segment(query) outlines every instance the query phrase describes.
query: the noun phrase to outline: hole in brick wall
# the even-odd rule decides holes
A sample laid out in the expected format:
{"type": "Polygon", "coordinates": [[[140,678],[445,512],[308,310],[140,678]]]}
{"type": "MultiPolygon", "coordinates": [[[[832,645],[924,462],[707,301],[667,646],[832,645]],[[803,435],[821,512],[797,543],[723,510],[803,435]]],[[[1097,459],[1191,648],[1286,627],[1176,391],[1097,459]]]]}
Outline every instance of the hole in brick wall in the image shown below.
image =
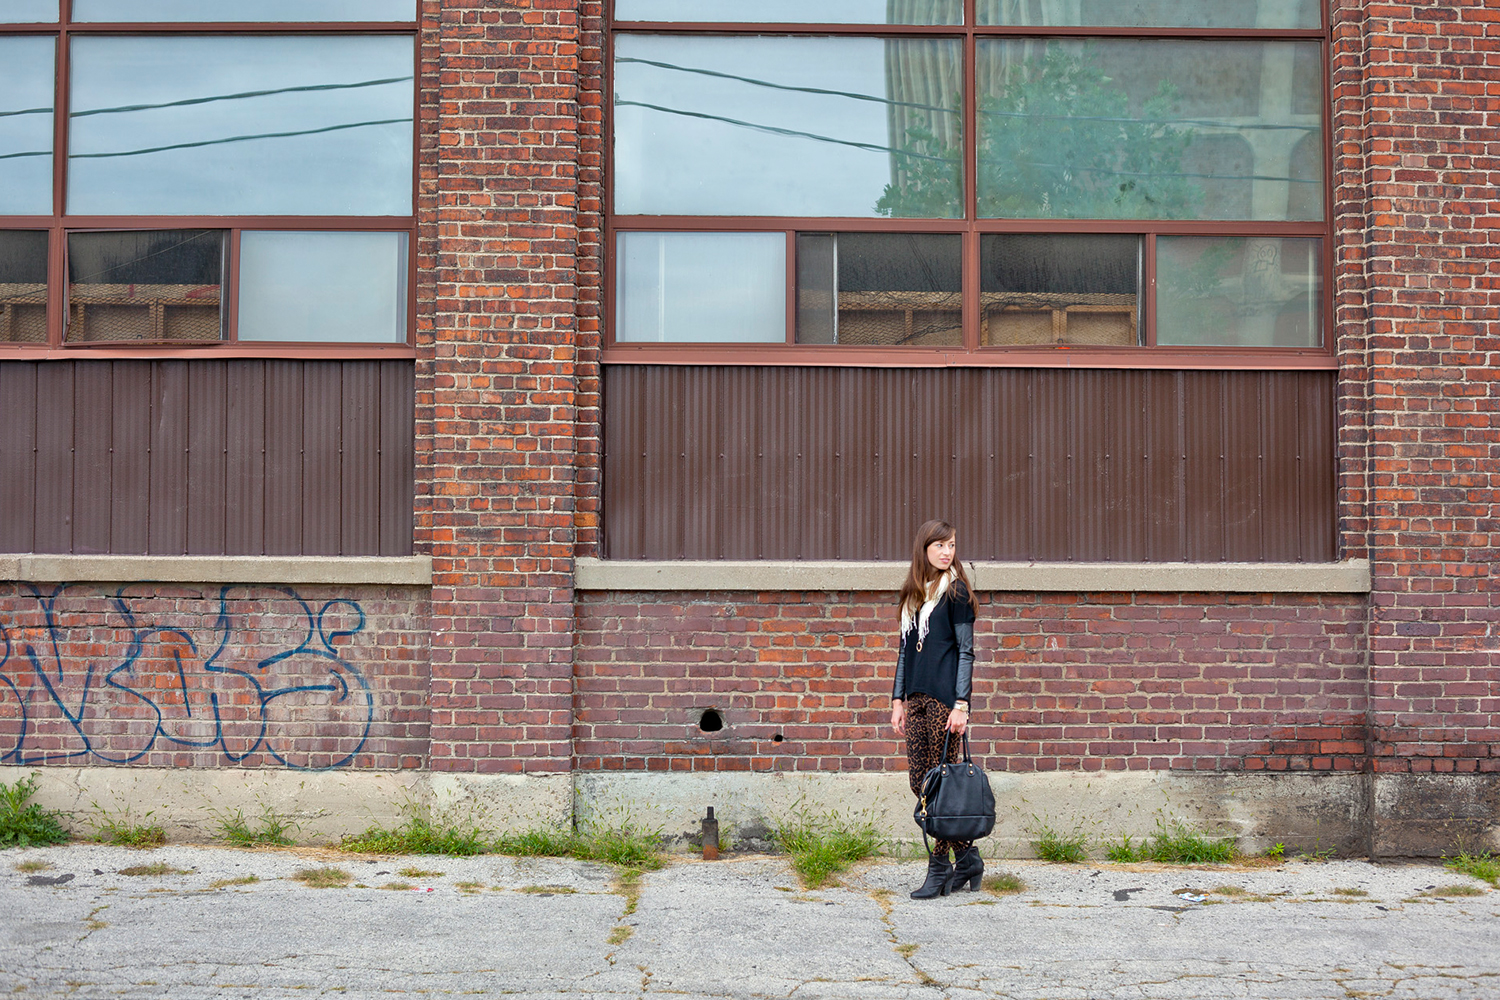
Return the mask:
{"type": "Polygon", "coordinates": [[[773,735],[772,740],[775,743],[780,743],[784,741],[784,736],[778,732],[777,734],[773,735]]]}
{"type": "Polygon", "coordinates": [[[704,711],[700,718],[699,725],[700,730],[704,732],[715,732],[723,729],[723,720],[717,711],[713,709],[709,709],[704,711]]]}

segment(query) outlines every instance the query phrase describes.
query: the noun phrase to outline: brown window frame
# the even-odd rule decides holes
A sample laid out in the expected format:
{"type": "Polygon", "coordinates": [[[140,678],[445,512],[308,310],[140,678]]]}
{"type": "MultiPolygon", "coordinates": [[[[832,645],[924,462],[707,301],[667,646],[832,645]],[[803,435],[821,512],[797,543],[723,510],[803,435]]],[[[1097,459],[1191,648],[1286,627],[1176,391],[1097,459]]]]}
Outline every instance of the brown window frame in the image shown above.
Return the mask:
{"type": "Polygon", "coordinates": [[[56,45],[51,215],[0,215],[0,229],[48,232],[47,343],[0,342],[0,360],[36,360],[141,357],[148,358],[415,358],[417,315],[417,168],[420,151],[421,52],[419,22],[73,22],[70,0],[62,0],[59,20],[39,23],[0,24],[0,36],[40,35],[52,37],[56,45]],[[324,36],[355,34],[403,36],[413,38],[412,214],[404,216],[182,216],[71,215],[66,213],[70,39],[75,36],[170,35],[211,36],[249,35],[324,36]],[[406,341],[401,343],[238,341],[237,276],[240,234],[244,231],[402,232],[407,235],[406,341]],[[224,339],[213,342],[159,342],[135,341],[68,343],[64,340],[68,310],[67,235],[74,232],[136,231],[167,229],[218,229],[230,234],[223,295],[224,339]]]}
{"type": "Polygon", "coordinates": [[[605,22],[603,136],[612,151],[614,40],[617,34],[740,36],[944,37],[961,39],[964,49],[964,217],[959,219],[619,215],[614,210],[612,178],[606,168],[603,235],[604,335],[600,362],[607,364],[751,365],[925,367],[952,366],[1177,369],[1337,370],[1334,318],[1332,130],[1330,80],[1331,20],[1327,4],[1321,4],[1321,29],[1250,29],[1016,26],[977,26],[975,0],[965,0],[964,25],[815,24],[799,23],[609,21],[605,22]],[[992,219],[977,215],[975,56],[979,37],[1048,37],[1287,40],[1320,42],[1323,122],[1323,217],[1321,221],[992,219]],[[787,236],[787,340],[785,344],[621,343],[615,341],[616,272],[613,262],[617,233],[628,232],[785,232],[787,236]],[[795,343],[795,233],[808,231],[930,233],[957,233],[963,236],[963,346],[844,347],[795,343]],[[1156,238],[1181,235],[1300,237],[1321,239],[1323,345],[1316,348],[1256,347],[1161,347],[1156,345],[1156,238]],[[1143,237],[1145,262],[1140,291],[1143,335],[1140,346],[980,346],[980,236],[995,233],[1128,233],[1143,237]]]}

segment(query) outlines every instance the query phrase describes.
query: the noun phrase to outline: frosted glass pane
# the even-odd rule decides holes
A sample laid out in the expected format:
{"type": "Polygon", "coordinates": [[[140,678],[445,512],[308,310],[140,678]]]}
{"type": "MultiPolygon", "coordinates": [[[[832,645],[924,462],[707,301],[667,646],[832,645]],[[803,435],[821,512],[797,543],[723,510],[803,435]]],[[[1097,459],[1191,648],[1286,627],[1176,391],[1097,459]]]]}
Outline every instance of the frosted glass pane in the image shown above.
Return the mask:
{"type": "Polygon", "coordinates": [[[56,43],[52,37],[11,36],[0,39],[0,215],[50,215],[52,210],[52,153],[53,147],[55,74],[54,63],[56,43]]]}
{"type": "Polygon", "coordinates": [[[247,232],[242,233],[238,289],[239,300],[238,339],[244,341],[371,342],[405,343],[407,336],[407,234],[386,232],[247,232]]]}
{"type": "Polygon", "coordinates": [[[1289,29],[1321,27],[1319,0],[977,0],[976,16],[980,25],[1048,26],[1195,27],[1289,29]]]}
{"type": "Polygon", "coordinates": [[[0,5],[0,23],[21,23],[54,22],[59,19],[59,0],[4,0],[0,5]]]}
{"type": "Polygon", "coordinates": [[[1307,238],[1229,237],[1161,237],[1157,241],[1157,341],[1160,345],[1315,348],[1322,345],[1323,289],[1320,240],[1307,238]]]}
{"type": "Polygon", "coordinates": [[[614,18],[621,21],[699,22],[910,24],[927,25],[963,23],[963,0],[821,0],[813,4],[805,0],[616,0],[614,18]]]}
{"type": "Polygon", "coordinates": [[[73,39],[68,208],[76,214],[198,215],[409,215],[412,201],[413,39],[401,36],[150,36],[146,37],[77,37],[73,39]]]}
{"type": "Polygon", "coordinates": [[[1315,41],[1124,39],[1069,40],[1029,39],[981,39],[978,48],[978,192],[980,216],[996,218],[1323,220],[1322,47],[1315,41]]]}
{"type": "Polygon", "coordinates": [[[929,38],[722,37],[618,35],[614,81],[614,207],[618,214],[864,217],[959,217],[962,212],[962,44],[955,39],[929,38]]]}
{"type": "Polygon", "coordinates": [[[672,233],[624,232],[617,237],[616,341],[626,342],[784,342],[786,338],[786,236],[782,233],[672,233]]]}
{"type": "Polygon", "coordinates": [[[184,21],[219,22],[416,21],[416,0],[74,0],[73,20],[81,22],[165,22],[184,21]]]}

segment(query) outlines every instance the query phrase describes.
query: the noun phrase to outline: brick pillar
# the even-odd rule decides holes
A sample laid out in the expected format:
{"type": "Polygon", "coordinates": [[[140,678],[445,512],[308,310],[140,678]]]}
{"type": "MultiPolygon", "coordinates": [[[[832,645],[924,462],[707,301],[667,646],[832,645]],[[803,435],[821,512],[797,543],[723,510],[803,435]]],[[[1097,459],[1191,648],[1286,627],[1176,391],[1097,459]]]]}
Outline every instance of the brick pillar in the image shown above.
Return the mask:
{"type": "Polygon", "coordinates": [[[576,314],[577,0],[426,0],[425,13],[441,22],[441,43],[427,72],[429,102],[436,105],[436,146],[424,158],[425,193],[435,196],[436,232],[428,243],[436,273],[430,335],[423,334],[419,365],[419,462],[426,495],[418,500],[420,539],[430,544],[435,566],[432,605],[431,765],[435,770],[539,773],[569,770],[572,681],[576,314]]]}
{"type": "Polygon", "coordinates": [[[1500,769],[1500,667],[1500,606],[1494,569],[1500,520],[1496,519],[1500,353],[1500,254],[1493,236],[1500,224],[1493,195],[1493,173],[1500,168],[1500,123],[1496,119],[1495,10],[1486,0],[1444,0],[1440,3],[1366,4],[1366,124],[1368,335],[1370,390],[1369,542],[1375,580],[1370,627],[1372,752],[1376,779],[1376,852],[1387,854],[1432,854],[1493,829],[1497,782],[1477,777],[1500,769]]]}

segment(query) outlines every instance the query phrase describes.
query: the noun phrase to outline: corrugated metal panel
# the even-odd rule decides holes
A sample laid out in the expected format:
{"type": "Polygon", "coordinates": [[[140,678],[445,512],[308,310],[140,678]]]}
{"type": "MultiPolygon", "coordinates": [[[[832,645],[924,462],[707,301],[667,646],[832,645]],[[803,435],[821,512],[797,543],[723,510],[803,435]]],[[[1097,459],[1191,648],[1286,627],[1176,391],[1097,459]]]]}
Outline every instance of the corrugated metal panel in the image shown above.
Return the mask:
{"type": "Polygon", "coordinates": [[[0,551],[77,553],[406,555],[411,552],[414,490],[414,368],[410,361],[133,361],[0,363],[0,551]]]}
{"type": "Polygon", "coordinates": [[[1333,376],[1322,372],[1182,372],[1079,370],[609,366],[604,377],[604,551],[613,558],[906,558],[914,526],[929,515],[955,519],[966,556],[979,559],[1151,561],[1326,561],[1334,558],[1333,376]]]}

